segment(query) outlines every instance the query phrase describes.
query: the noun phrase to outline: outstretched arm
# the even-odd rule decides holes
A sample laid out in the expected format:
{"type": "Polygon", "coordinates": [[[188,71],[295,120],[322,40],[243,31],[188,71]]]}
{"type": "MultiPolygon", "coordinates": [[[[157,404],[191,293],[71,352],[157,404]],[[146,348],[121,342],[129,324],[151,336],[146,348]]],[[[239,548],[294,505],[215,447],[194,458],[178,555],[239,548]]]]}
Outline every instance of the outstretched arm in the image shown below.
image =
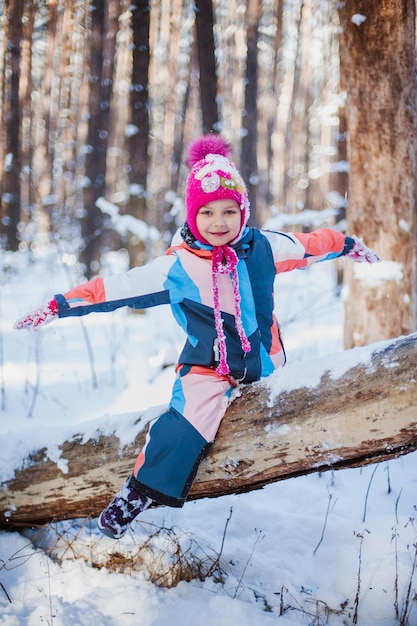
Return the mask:
{"type": "Polygon", "coordinates": [[[262,231],[271,245],[277,272],[284,272],[296,269],[304,269],[318,262],[345,256],[355,261],[372,263],[381,260],[379,256],[369,248],[357,237],[349,237],[331,228],[323,228],[307,233],[291,233],[262,231]]]}
{"type": "Polygon", "coordinates": [[[169,271],[175,260],[175,255],[168,255],[157,259],[148,265],[133,269],[123,274],[115,275],[105,278],[96,278],[78,286],[64,294],[58,294],[46,305],[42,306],[27,314],[16,322],[14,328],[19,329],[27,329],[36,331],[42,326],[49,323],[58,317],[82,316],[94,312],[110,312],[125,306],[141,309],[169,303],[169,291],[166,284],[169,271]]]}

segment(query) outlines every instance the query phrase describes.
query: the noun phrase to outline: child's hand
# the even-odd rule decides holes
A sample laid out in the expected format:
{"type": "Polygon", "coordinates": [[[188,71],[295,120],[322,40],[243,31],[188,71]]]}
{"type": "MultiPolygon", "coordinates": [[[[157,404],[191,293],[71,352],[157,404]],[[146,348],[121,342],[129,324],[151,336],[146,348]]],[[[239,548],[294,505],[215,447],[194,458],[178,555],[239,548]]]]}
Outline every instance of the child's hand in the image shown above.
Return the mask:
{"type": "Polygon", "coordinates": [[[24,329],[26,328],[35,331],[39,329],[41,325],[47,324],[53,321],[58,315],[58,305],[55,299],[52,299],[48,304],[41,307],[24,316],[24,317],[15,322],[14,327],[16,329],[24,329]]]}
{"type": "Polygon", "coordinates": [[[364,244],[363,241],[354,235],[353,234],[352,238],[355,242],[353,247],[347,254],[346,256],[357,262],[363,262],[372,263],[379,262],[383,259],[375,252],[364,244]]]}

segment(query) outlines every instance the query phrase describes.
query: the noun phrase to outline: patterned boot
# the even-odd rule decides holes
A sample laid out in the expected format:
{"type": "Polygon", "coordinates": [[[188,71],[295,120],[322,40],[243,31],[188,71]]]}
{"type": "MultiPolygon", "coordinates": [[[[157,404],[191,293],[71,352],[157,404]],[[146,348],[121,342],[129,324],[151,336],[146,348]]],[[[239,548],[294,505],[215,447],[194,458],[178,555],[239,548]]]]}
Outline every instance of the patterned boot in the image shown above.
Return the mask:
{"type": "Polygon", "coordinates": [[[151,499],[139,493],[130,486],[130,476],[116,495],[107,507],[103,510],[98,519],[98,526],[102,533],[107,536],[116,539],[121,538],[127,530],[129,526],[137,516],[151,504],[151,499]]]}

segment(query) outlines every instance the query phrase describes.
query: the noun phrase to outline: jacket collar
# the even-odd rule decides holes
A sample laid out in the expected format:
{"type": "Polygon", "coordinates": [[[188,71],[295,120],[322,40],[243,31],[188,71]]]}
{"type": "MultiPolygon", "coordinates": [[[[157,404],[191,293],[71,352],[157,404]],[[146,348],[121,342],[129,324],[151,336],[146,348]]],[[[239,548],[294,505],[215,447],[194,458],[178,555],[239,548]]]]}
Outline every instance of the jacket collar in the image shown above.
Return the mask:
{"type": "MultiPolygon", "coordinates": [[[[183,240],[181,243],[172,245],[167,251],[166,254],[170,254],[174,249],[185,249],[198,256],[201,258],[212,259],[213,246],[206,244],[204,244],[195,239],[188,227],[189,226],[185,223],[181,230],[181,236],[183,240]]],[[[249,227],[245,227],[238,241],[229,246],[234,250],[239,258],[243,258],[246,256],[246,252],[253,238],[253,229],[249,227]]]]}

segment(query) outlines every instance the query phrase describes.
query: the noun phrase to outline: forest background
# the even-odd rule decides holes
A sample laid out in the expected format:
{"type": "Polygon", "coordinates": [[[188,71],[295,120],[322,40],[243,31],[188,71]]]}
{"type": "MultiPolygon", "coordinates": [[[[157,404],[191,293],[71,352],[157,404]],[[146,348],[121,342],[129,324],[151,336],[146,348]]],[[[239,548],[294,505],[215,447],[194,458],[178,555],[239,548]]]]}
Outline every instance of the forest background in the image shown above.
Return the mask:
{"type": "MultiPolygon", "coordinates": [[[[88,380],[83,331],[67,335],[53,326],[44,334],[18,335],[12,329],[13,319],[38,303],[54,282],[79,281],[109,269],[112,250],[125,250],[123,267],[146,262],[166,249],[182,218],[186,147],[198,134],[211,130],[222,133],[234,149],[234,159],[247,180],[252,202],[252,224],[307,230],[323,223],[359,235],[385,259],[369,271],[358,264],[343,268],[344,342],[347,348],[413,332],[416,329],[417,221],[415,0],[138,0],[134,5],[123,0],[0,0],[0,258],[1,259],[2,457],[31,445],[38,435],[53,456],[57,449],[49,438],[71,420],[77,425],[86,416],[102,426],[108,411],[117,417],[129,410],[137,412],[139,399],[144,406],[169,398],[172,369],[164,367],[157,377],[148,356],[176,337],[165,319],[145,326],[146,316],[116,317],[109,330],[102,319],[90,321],[102,384],[93,390],[88,380]],[[23,410],[36,404],[36,421],[23,410]]],[[[87,567],[78,559],[72,532],[84,541],[78,556],[109,553],[92,521],[57,525],[64,551],[73,549],[74,561],[62,567],[32,549],[20,533],[1,532],[1,619],[4,624],[273,623],[415,624],[415,455],[407,455],[380,468],[370,490],[376,467],[282,481],[245,496],[203,499],[177,511],[149,510],[143,535],[179,527],[209,537],[203,541],[219,546],[233,508],[224,559],[233,572],[226,579],[224,596],[210,577],[203,588],[181,584],[170,594],[143,578],[142,554],[136,549],[143,536],[126,538],[128,555],[139,553],[132,566],[140,580],[117,573],[117,580],[106,569],[119,548],[111,550],[105,565],[87,567]],[[251,603],[231,601],[237,597],[251,597],[251,603]]],[[[332,346],[328,303],[319,313],[310,304],[329,291],[321,275],[318,283],[311,276],[291,278],[283,297],[287,305],[292,295],[308,316],[292,335],[297,346],[315,336],[311,328],[320,316],[319,350],[332,346]]]]}
{"type": "Polygon", "coordinates": [[[0,222],[1,246],[6,250],[26,250],[53,240],[63,253],[75,256],[86,279],[98,273],[107,251],[125,248],[130,266],[141,264],[164,251],[184,217],[182,196],[187,169],[184,163],[187,145],[202,132],[221,132],[234,149],[234,158],[249,186],[253,225],[263,226],[271,216],[281,216],[282,228],[308,229],[322,222],[361,236],[385,259],[380,283],[354,267],[345,273],[345,348],[413,332],[416,328],[417,234],[415,201],[417,184],[416,149],[415,4],[413,0],[366,2],[362,0],[245,0],[139,0],[134,5],[124,0],[11,0],[0,2],[2,19],[0,59],[1,63],[0,222]]]}

